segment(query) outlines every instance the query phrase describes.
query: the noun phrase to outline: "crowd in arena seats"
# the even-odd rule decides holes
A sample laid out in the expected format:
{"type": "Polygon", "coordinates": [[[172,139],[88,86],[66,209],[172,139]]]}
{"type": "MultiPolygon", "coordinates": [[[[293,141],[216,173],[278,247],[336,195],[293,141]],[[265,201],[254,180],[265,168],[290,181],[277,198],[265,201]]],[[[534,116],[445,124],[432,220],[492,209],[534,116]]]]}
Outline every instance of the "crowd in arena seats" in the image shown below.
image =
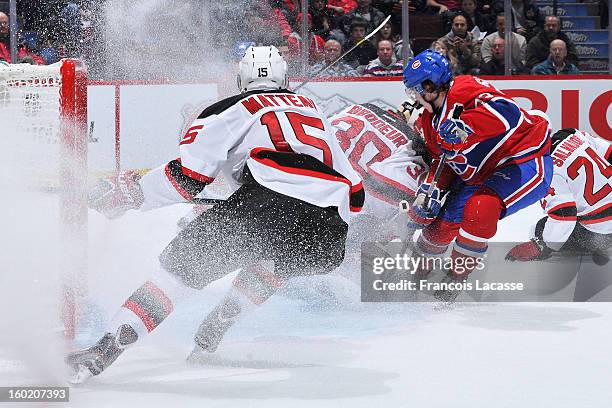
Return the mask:
{"type": "MultiPolygon", "coordinates": [[[[377,26],[388,14],[392,16],[390,22],[369,41],[362,44],[344,59],[342,65],[324,70],[322,76],[354,76],[355,72],[361,76],[401,76],[402,57],[401,14],[403,1],[409,1],[410,12],[414,18],[411,22],[411,40],[407,47],[408,59],[425,48],[435,49],[448,57],[455,74],[503,75],[505,71],[504,0],[358,0],[354,1],[312,0],[308,4],[310,30],[315,36],[310,42],[309,61],[311,75],[319,71],[345,51],[350,49],[377,26]]],[[[537,5],[531,0],[512,0],[511,71],[512,75],[529,74],[578,74],[576,48],[571,39],[561,31],[561,20],[554,16],[545,16],[537,5]]],[[[292,38],[300,33],[301,5],[299,0],[255,0],[268,4],[283,15],[293,31],[288,37],[288,43],[297,50],[287,55],[290,65],[295,65],[294,74],[300,74],[298,62],[294,58],[302,44],[293,44],[292,38]]]]}
{"type": "Polygon", "coordinates": [[[0,1],[0,60],[15,63],[26,63],[38,65],[52,64],[65,57],[80,57],[84,58],[94,51],[94,11],[96,2],[92,0],[31,0],[27,2],[17,2],[17,27],[16,61],[11,61],[9,25],[9,6],[8,1],[0,1]]]}
{"type": "MultiPolygon", "coordinates": [[[[448,57],[455,74],[500,75],[504,73],[505,25],[504,0],[309,0],[307,11],[307,38],[303,38],[301,0],[240,0],[241,5],[224,5],[224,15],[216,15],[214,21],[225,22],[212,29],[214,38],[219,38],[218,52],[231,56],[237,43],[276,44],[288,61],[292,75],[304,75],[301,49],[307,47],[309,75],[322,70],[321,76],[401,76],[405,55],[409,58],[426,48],[435,49],[448,57]],[[329,63],[358,43],[388,16],[392,19],[371,39],[362,43],[337,65],[323,70],[329,63]],[[403,1],[408,2],[411,15],[410,44],[403,44],[401,33],[403,1]],[[237,29],[230,30],[232,17],[237,29]]],[[[36,64],[51,64],[64,57],[82,57],[89,63],[99,57],[104,40],[100,11],[105,0],[32,0],[18,3],[18,27],[17,62],[36,64]]],[[[512,74],[579,74],[576,46],[561,30],[562,22],[556,16],[545,16],[533,0],[511,0],[513,16],[511,26],[512,74]]],[[[8,27],[8,1],[0,0],[0,60],[10,61],[8,27]]],[[[601,10],[607,17],[606,0],[584,0],[599,3],[601,10]]],[[[601,28],[608,24],[602,13],[601,28]]]]}

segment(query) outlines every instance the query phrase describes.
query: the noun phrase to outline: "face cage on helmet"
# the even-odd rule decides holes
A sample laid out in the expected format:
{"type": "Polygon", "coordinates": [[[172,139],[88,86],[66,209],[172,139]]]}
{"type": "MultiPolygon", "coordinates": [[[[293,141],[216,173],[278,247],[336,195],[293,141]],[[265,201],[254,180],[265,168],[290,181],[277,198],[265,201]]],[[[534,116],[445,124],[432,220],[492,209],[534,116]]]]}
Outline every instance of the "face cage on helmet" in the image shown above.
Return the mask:
{"type": "Polygon", "coordinates": [[[408,97],[412,99],[416,100],[418,96],[424,96],[424,94],[428,92],[423,88],[421,84],[419,84],[415,86],[410,88],[406,88],[405,91],[408,97]]]}
{"type": "Polygon", "coordinates": [[[410,88],[406,88],[406,94],[415,100],[417,95],[423,96],[427,93],[431,93],[439,91],[439,89],[442,87],[434,85],[429,79],[418,84],[410,88]],[[428,81],[430,84],[423,85],[428,81]],[[429,86],[427,85],[432,84],[429,86]]]}

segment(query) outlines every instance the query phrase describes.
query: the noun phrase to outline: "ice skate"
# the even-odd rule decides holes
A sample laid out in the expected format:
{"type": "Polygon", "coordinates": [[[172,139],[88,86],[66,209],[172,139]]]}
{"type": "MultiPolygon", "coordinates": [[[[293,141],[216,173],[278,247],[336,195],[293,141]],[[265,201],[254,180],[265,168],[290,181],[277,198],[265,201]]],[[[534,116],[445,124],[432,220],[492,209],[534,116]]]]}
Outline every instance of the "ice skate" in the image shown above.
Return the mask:
{"type": "Polygon", "coordinates": [[[462,293],[463,289],[461,288],[467,280],[467,277],[456,276],[449,272],[441,279],[442,288],[435,291],[434,294],[434,298],[442,302],[447,305],[450,305],[454,303],[459,295],[462,293]]]}
{"type": "Polygon", "coordinates": [[[122,325],[118,330],[117,335],[107,333],[94,345],[88,348],[70,353],[65,357],[65,363],[74,371],[68,381],[75,384],[86,382],[90,377],[98,375],[111,365],[117,358],[128,346],[136,341],[138,336],[131,326],[127,325],[122,325]]]}
{"type": "Polygon", "coordinates": [[[224,303],[213,309],[199,327],[197,332],[194,337],[195,345],[187,360],[191,362],[198,362],[203,355],[204,351],[208,353],[214,353],[218,347],[228,329],[236,322],[237,318],[241,311],[239,303],[232,298],[228,298],[224,303]]]}

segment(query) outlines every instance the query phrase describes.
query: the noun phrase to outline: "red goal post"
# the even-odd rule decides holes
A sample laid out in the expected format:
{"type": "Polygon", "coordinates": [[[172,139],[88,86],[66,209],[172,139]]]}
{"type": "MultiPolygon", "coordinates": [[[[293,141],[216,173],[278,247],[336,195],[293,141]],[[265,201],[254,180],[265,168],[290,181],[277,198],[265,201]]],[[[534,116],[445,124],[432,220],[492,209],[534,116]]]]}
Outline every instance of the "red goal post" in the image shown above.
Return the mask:
{"type": "Polygon", "coordinates": [[[60,270],[62,275],[62,287],[61,316],[66,337],[74,339],[77,314],[77,299],[85,293],[85,272],[87,265],[87,201],[86,196],[87,172],[87,68],[81,60],[65,59],[58,63],[46,66],[23,64],[0,65],[0,120],[7,146],[13,146],[14,151],[6,154],[13,156],[17,166],[16,171],[23,184],[17,187],[30,191],[57,194],[59,229],[60,270]]]}

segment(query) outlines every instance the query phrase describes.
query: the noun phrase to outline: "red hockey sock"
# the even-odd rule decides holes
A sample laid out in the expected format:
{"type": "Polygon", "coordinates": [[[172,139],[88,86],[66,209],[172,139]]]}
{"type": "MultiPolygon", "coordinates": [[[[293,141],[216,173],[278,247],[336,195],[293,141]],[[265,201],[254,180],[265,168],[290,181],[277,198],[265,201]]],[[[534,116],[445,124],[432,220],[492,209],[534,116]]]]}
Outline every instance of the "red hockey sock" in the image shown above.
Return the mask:
{"type": "Polygon", "coordinates": [[[450,243],[456,235],[460,225],[459,223],[453,223],[443,220],[437,219],[423,230],[422,234],[417,238],[416,247],[417,253],[413,256],[420,256],[423,260],[418,262],[419,267],[414,273],[420,276],[425,276],[430,273],[433,268],[433,262],[427,261],[427,258],[432,258],[441,256],[446,252],[450,243]]]}
{"type": "Polygon", "coordinates": [[[162,269],[148,280],[127,299],[110,323],[107,332],[115,333],[118,327],[124,324],[130,325],[136,332],[139,338],[154,330],[173,311],[177,304],[190,297],[195,291],[185,286],[179,279],[162,269]]]}
{"type": "Polygon", "coordinates": [[[258,306],[263,303],[284,285],[284,279],[277,277],[273,272],[275,268],[266,265],[263,263],[258,263],[242,269],[233,281],[231,290],[229,296],[236,297],[240,302],[243,310],[250,308],[249,306],[258,306]]]}
{"type": "Polygon", "coordinates": [[[488,240],[495,235],[499,218],[504,207],[503,201],[494,191],[486,187],[483,187],[475,192],[473,196],[468,199],[464,208],[463,220],[456,239],[452,254],[454,269],[452,274],[459,275],[466,275],[470,273],[478,263],[476,258],[482,258],[487,249],[488,240]]]}

